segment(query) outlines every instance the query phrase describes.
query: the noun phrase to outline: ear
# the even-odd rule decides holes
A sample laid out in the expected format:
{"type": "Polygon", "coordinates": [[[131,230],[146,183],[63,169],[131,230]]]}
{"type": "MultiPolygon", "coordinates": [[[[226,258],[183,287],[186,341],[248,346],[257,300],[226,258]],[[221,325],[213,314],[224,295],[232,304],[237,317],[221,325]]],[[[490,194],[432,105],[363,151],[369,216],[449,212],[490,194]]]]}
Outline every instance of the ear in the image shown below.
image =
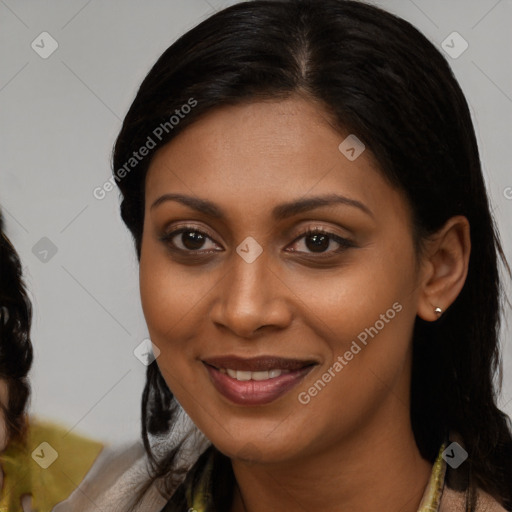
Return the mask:
{"type": "Polygon", "coordinates": [[[442,314],[456,299],[463,287],[467,276],[471,246],[470,237],[470,227],[467,218],[459,215],[449,219],[442,228],[430,237],[426,242],[423,256],[417,314],[425,321],[436,321],[440,315],[434,310],[441,307],[442,314]]]}

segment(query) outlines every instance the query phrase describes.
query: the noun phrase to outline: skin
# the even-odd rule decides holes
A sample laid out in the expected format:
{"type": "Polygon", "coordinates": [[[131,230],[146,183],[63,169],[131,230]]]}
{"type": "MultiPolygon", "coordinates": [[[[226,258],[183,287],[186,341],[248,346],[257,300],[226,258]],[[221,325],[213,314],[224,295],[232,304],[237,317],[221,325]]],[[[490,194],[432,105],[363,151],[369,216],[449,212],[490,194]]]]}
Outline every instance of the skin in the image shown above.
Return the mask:
{"type": "Polygon", "coordinates": [[[431,473],[431,464],[420,457],[409,419],[412,332],[416,315],[435,322],[434,307],[445,309],[455,300],[466,278],[470,247],[467,219],[454,216],[425,246],[424,256],[418,261],[413,245],[410,210],[404,196],[384,179],[368,148],[354,161],[349,161],[337,148],[346,136],[329,125],[326,114],[313,102],[296,96],[284,101],[267,101],[217,108],[186,129],[156,154],[146,177],[145,214],[140,265],[140,286],[143,309],[152,341],[162,351],[157,362],[170,389],[198,427],[219,450],[231,458],[237,483],[231,512],[264,512],[289,509],[291,504],[298,510],[416,512],[431,473]],[[298,386],[269,405],[249,406],[234,405],[215,390],[201,359],[224,355],[255,356],[268,355],[317,361],[317,365],[298,386]],[[373,325],[397,301],[403,308],[306,406],[298,401],[298,393],[309,389],[349,348],[360,332],[373,325]],[[347,204],[326,205],[276,222],[271,213],[275,206],[307,197],[335,193],[361,202],[371,213],[347,204]],[[164,201],[152,208],[154,201],[171,192],[211,200],[226,213],[223,221],[174,201],[164,201]],[[319,254],[306,245],[305,229],[319,227],[352,242],[354,246],[335,253],[340,246],[333,238],[319,254]],[[204,253],[192,260],[181,234],[163,242],[160,238],[186,224],[209,235],[197,250],[204,253]],[[247,236],[253,237],[264,250],[254,262],[248,264],[235,250],[247,236]],[[172,242],[189,253],[181,256],[171,250],[172,242]]]}

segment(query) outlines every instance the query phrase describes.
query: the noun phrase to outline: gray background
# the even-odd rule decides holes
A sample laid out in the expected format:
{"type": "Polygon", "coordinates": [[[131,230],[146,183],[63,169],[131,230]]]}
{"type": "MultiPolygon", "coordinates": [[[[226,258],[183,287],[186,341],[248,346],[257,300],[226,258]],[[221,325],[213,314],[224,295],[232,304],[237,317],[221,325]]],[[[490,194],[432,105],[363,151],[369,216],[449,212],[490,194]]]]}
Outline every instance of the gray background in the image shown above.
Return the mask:
{"type": "MultiPolygon", "coordinates": [[[[33,334],[36,360],[31,375],[33,386],[32,411],[42,417],[57,419],[73,432],[84,433],[110,442],[125,441],[138,437],[140,400],[146,367],[133,356],[133,349],[148,335],[139,304],[136,258],[130,238],[119,217],[117,189],[100,201],[91,192],[109,178],[111,148],[136,89],[157,57],[180,35],[219,9],[237,2],[216,0],[117,1],[95,0],[0,0],[0,202],[4,211],[8,233],[22,257],[35,311],[33,334]],[[45,30],[58,42],[58,49],[45,60],[30,45],[45,30]],[[48,244],[47,237],[58,252],[40,253],[48,244]]],[[[490,195],[509,261],[511,260],[512,178],[509,163],[512,159],[512,72],[510,55],[512,47],[512,2],[508,0],[398,0],[373,2],[411,22],[439,47],[452,32],[458,31],[470,46],[457,59],[447,56],[471,106],[490,195]]],[[[503,332],[504,358],[504,390],[499,404],[512,415],[512,355],[511,330],[503,332]]]]}

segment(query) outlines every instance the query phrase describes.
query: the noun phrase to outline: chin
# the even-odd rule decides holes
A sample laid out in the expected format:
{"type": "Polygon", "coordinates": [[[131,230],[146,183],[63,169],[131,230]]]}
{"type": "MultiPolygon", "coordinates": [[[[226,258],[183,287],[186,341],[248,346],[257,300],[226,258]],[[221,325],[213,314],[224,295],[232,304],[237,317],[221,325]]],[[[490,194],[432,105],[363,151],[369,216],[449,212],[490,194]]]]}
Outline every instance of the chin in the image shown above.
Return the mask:
{"type": "Polygon", "coordinates": [[[238,440],[227,440],[226,443],[213,443],[216,448],[226,456],[233,460],[237,460],[251,464],[269,464],[285,462],[298,456],[299,449],[293,447],[288,444],[282,439],[276,439],[270,444],[268,438],[263,434],[260,439],[249,436],[246,438],[238,440]]]}

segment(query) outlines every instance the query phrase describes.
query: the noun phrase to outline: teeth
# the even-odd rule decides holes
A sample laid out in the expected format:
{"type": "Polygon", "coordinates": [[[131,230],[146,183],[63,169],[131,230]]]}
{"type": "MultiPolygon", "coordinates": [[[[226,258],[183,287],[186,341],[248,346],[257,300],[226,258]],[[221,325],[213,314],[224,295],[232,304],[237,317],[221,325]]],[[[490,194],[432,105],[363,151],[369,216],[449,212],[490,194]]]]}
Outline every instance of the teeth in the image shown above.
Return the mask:
{"type": "Polygon", "coordinates": [[[240,381],[246,381],[251,380],[251,372],[249,371],[236,371],[236,379],[240,381]]]}
{"type": "Polygon", "coordinates": [[[269,377],[269,372],[267,371],[258,371],[256,372],[252,372],[251,378],[256,381],[265,380],[267,380],[269,377]]]}
{"type": "Polygon", "coordinates": [[[227,369],[221,368],[219,371],[230,376],[230,377],[240,381],[247,381],[251,380],[258,381],[266,380],[278,377],[283,374],[289,373],[289,370],[275,369],[268,371],[259,371],[255,372],[235,370],[231,369],[227,369]]]}

